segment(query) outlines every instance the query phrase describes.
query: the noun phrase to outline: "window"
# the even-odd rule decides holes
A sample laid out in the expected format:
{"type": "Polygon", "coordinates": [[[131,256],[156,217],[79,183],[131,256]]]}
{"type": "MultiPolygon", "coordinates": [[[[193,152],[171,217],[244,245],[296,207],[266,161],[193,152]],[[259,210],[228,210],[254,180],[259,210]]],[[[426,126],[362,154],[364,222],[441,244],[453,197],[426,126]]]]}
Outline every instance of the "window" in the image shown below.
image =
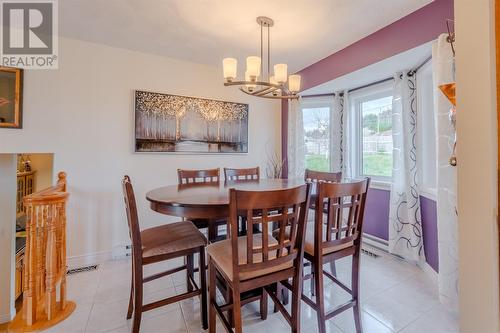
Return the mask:
{"type": "MultiPolygon", "coordinates": [[[[349,168],[354,178],[370,176],[374,184],[386,188],[392,180],[393,159],[392,120],[393,80],[349,93],[348,124],[348,140],[349,168]]],[[[419,172],[419,189],[420,193],[432,199],[436,196],[436,138],[435,119],[433,101],[433,89],[432,66],[430,62],[417,71],[417,102],[418,106],[417,121],[417,153],[419,172]]],[[[331,107],[332,99],[302,99],[301,106],[303,120],[305,151],[305,168],[321,171],[331,171],[332,157],[332,141],[331,126],[333,117],[331,107]]]]}
{"type": "Polygon", "coordinates": [[[318,171],[330,171],[330,116],[330,107],[328,102],[314,101],[306,101],[302,103],[302,110],[304,133],[305,155],[305,166],[306,168],[318,171]]]}
{"type": "Polygon", "coordinates": [[[393,158],[392,129],[392,85],[383,85],[359,92],[352,96],[354,110],[356,122],[353,129],[355,145],[354,158],[354,163],[357,176],[369,176],[376,180],[389,181],[392,175],[393,158]]]}

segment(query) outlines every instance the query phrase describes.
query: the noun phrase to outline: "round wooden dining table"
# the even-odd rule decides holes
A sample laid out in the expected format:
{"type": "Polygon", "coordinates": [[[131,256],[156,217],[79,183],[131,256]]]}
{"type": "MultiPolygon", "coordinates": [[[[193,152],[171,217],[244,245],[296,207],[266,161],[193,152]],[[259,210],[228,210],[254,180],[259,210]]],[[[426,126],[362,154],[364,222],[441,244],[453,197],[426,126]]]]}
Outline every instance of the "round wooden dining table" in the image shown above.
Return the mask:
{"type": "Polygon", "coordinates": [[[261,179],[259,180],[245,180],[228,182],[196,183],[166,186],[157,188],[147,192],[146,197],[150,204],[152,210],[162,214],[193,219],[197,218],[210,219],[221,219],[229,217],[229,189],[234,188],[239,190],[262,191],[290,189],[306,183],[303,179],[298,180],[274,179],[261,179]]]}

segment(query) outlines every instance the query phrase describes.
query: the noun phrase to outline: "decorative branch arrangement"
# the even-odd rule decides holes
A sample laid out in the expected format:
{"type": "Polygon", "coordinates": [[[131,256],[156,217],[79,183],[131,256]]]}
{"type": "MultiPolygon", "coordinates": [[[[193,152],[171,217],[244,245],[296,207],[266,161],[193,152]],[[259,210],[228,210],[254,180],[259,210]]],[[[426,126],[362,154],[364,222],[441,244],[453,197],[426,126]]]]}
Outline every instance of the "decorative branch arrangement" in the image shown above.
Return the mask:
{"type": "Polygon", "coordinates": [[[266,168],[266,174],[267,178],[278,179],[282,178],[283,174],[282,176],[284,162],[281,158],[280,154],[276,151],[271,152],[273,153],[267,153],[268,157],[268,162],[266,168]]]}

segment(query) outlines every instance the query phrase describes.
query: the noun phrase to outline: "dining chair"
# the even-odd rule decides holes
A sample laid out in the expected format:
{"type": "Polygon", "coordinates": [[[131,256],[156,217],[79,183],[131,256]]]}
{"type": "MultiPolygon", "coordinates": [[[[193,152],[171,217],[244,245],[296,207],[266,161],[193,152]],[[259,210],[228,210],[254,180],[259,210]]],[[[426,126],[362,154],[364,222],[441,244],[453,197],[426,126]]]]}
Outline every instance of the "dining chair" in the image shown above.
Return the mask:
{"type": "Polygon", "coordinates": [[[370,179],[367,178],[363,180],[349,183],[331,183],[319,182],[317,187],[316,206],[319,207],[326,203],[327,209],[326,215],[319,208],[315,212],[314,227],[307,230],[305,239],[304,252],[304,258],[312,264],[313,278],[315,282],[315,301],[303,294],[302,299],[317,312],[317,318],[320,333],[326,333],[326,325],[325,321],[352,307],[355,321],[356,331],[361,333],[361,327],[359,303],[359,273],[363,222],[365,206],[370,179]],[[323,276],[327,277],[351,295],[351,300],[325,314],[325,304],[323,276]],[[352,256],[351,289],[333,275],[323,269],[323,264],[340,259],[347,256],[352,256]],[[347,218],[343,217],[345,213],[347,218]]]}
{"type": "MultiPolygon", "coordinates": [[[[342,172],[329,172],[317,171],[309,169],[306,169],[304,179],[307,182],[315,183],[322,182],[334,183],[338,183],[342,181],[342,172]]],[[[316,210],[316,204],[315,195],[312,196],[310,204],[310,209],[316,210]]],[[[331,273],[336,276],[336,268],[335,263],[333,260],[330,264],[331,273]]],[[[312,280],[310,286],[310,290],[312,295],[314,296],[314,280],[312,280]]],[[[323,207],[323,212],[326,213],[326,206],[323,207]]]]}
{"type": "MultiPolygon", "coordinates": [[[[245,168],[241,169],[231,168],[224,168],[224,173],[226,183],[227,182],[250,181],[256,181],[260,179],[260,167],[255,167],[253,168],[245,168]]],[[[240,231],[240,235],[246,235],[246,226],[244,218],[240,220],[241,226],[240,231]]],[[[254,226],[254,231],[257,231],[257,226],[254,226]]]]}
{"type": "Polygon", "coordinates": [[[194,280],[194,255],[199,253],[199,267],[205,267],[205,248],[207,241],[203,234],[189,221],[176,222],[146,229],[140,230],[135,197],[130,177],[126,175],[123,179],[122,184],[130,237],[132,242],[132,273],[130,299],[126,318],[130,319],[134,315],[132,329],[133,333],[139,332],[140,325],[143,312],[196,296],[201,296],[201,316],[203,329],[207,329],[207,300],[206,269],[200,269],[199,287],[194,280]],[[187,292],[147,304],[143,304],[143,284],[177,272],[186,270],[187,292]],[[144,277],[143,266],[165,261],[184,256],[186,264],[163,272],[144,277]]]}
{"type": "Polygon", "coordinates": [[[326,182],[334,182],[336,183],[341,182],[342,178],[342,172],[325,172],[306,169],[305,172],[305,177],[306,182],[317,182],[321,181],[326,182]]]}
{"type": "Polygon", "coordinates": [[[306,184],[292,189],[269,191],[247,191],[230,189],[229,219],[230,223],[230,239],[211,244],[207,248],[209,267],[209,285],[214,287],[218,275],[222,277],[232,294],[231,300],[220,306],[217,302],[215,288],[210,288],[209,297],[209,333],[215,333],[216,314],[220,318],[227,331],[232,332],[232,323],[224,316],[224,312],[232,315],[234,323],[234,332],[242,333],[241,294],[249,291],[261,290],[261,316],[265,319],[267,312],[267,300],[268,294],[291,327],[292,332],[298,332],[300,328],[300,302],[302,286],[302,271],[305,229],[308,212],[310,185],[306,184]],[[291,279],[292,298],[291,315],[281,303],[277,294],[277,282],[291,279]],[[248,232],[246,236],[238,236],[237,229],[239,217],[245,216],[248,232]],[[281,232],[276,238],[271,235],[273,221],[277,222],[283,230],[288,224],[290,233],[281,232]],[[253,233],[253,225],[259,225],[261,232],[257,234],[253,233]]]}
{"type": "Polygon", "coordinates": [[[227,181],[250,180],[259,180],[260,178],[260,170],[259,166],[254,168],[244,168],[240,169],[230,168],[224,168],[224,172],[225,180],[227,181]]]}
{"type": "MultiPolygon", "coordinates": [[[[195,170],[179,169],[177,170],[178,174],[178,185],[184,185],[188,184],[197,185],[218,184],[220,180],[220,168],[215,169],[195,170]]],[[[195,226],[199,229],[207,228],[207,233],[209,242],[214,242],[222,237],[219,233],[219,226],[228,224],[226,220],[222,220],[194,218],[191,220],[195,226]]]]}
{"type": "Polygon", "coordinates": [[[177,169],[178,175],[178,184],[199,183],[210,183],[215,182],[215,183],[219,182],[220,178],[220,171],[218,167],[214,169],[197,170],[177,169]]]}

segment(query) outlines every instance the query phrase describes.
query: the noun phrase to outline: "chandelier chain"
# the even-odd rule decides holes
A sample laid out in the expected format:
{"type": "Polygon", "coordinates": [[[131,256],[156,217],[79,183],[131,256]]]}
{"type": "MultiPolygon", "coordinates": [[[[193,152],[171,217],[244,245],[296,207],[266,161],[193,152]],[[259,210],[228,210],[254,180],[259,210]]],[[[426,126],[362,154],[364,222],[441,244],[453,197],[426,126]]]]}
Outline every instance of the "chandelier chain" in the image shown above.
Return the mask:
{"type": "Polygon", "coordinates": [[[270,71],[271,73],[270,65],[271,61],[270,44],[270,28],[268,25],[267,29],[268,35],[267,33],[268,41],[268,47],[267,45],[268,51],[268,56],[267,73],[267,78],[269,82],[270,76],[270,71]]]}

